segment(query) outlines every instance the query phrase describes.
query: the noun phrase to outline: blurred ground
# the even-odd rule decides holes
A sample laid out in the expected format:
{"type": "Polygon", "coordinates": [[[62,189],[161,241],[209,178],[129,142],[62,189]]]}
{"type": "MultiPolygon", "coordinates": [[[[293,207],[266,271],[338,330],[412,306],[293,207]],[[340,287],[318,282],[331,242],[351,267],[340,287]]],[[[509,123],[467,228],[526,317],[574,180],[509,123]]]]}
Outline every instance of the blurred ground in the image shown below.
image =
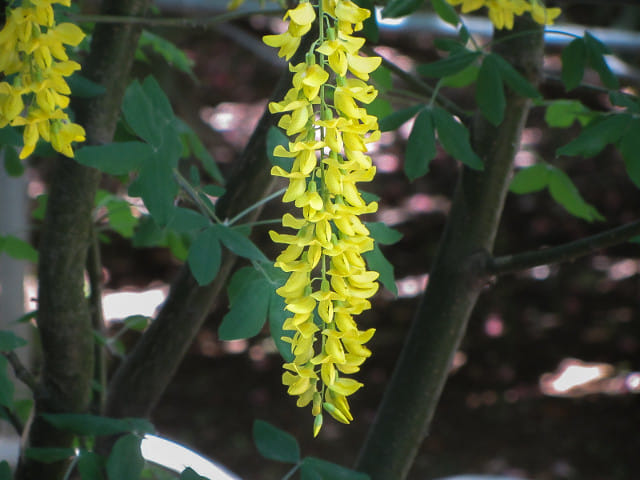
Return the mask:
{"type": "MultiPolygon", "coordinates": [[[[409,477],[414,480],[471,472],[519,475],[531,479],[621,480],[640,478],[640,412],[639,403],[640,371],[640,247],[629,243],[569,264],[544,267],[496,279],[479,301],[434,422],[409,477]]],[[[298,409],[280,384],[281,362],[263,337],[225,345],[217,340],[215,331],[227,307],[218,304],[152,418],[160,432],[224,464],[247,480],[276,480],[286,473],[287,466],[260,459],[251,442],[251,425],[260,418],[296,435],[304,453],[348,465],[352,464],[376,409],[407,330],[444,223],[458,167],[442,154],[434,161],[429,175],[410,184],[403,174],[401,161],[407,129],[398,136],[385,135],[373,157],[380,171],[370,190],[381,196],[380,217],[405,234],[400,243],[383,249],[395,268],[402,298],[394,299],[387,291],[377,295],[373,310],[361,316],[363,325],[377,327],[377,334],[369,345],[374,353],[358,377],[366,384],[351,402],[356,419],[350,427],[328,422],[318,439],[311,439],[312,420],[307,409],[298,409]]],[[[175,110],[195,128],[227,174],[278,78],[277,68],[233,42],[234,33],[185,35],[177,40],[194,60],[199,86],[179,75],[162,75],[162,81],[173,99],[175,110]]],[[[614,150],[607,149],[594,160],[564,159],[560,163],[584,195],[607,219],[592,225],[570,217],[544,193],[519,197],[509,194],[495,252],[502,254],[566,242],[640,217],[640,193],[625,176],[624,167],[614,150]]],[[[155,281],[169,282],[177,266],[163,250],[147,250],[135,255],[124,242],[116,241],[104,250],[111,288],[144,287],[155,281]]],[[[543,131],[543,110],[534,108],[523,143],[548,161],[553,161],[553,151],[575,133],[543,131]]],[[[419,55],[422,61],[437,58],[428,34],[409,40],[400,36],[387,39],[398,62],[404,61],[402,54],[419,55]]],[[[275,253],[264,230],[256,230],[253,238],[271,254],[275,253]]],[[[278,218],[282,211],[273,203],[265,209],[263,218],[278,218]]],[[[550,97],[564,94],[551,80],[543,88],[550,97]]],[[[453,93],[453,99],[466,106],[471,105],[469,93],[453,93]]],[[[591,95],[586,104],[604,109],[604,97],[591,95]]],[[[252,26],[265,29],[268,22],[255,18],[252,26]]],[[[531,155],[521,154],[518,161],[521,166],[531,161],[531,155]]],[[[249,32],[249,25],[240,24],[237,31],[249,32]]],[[[557,52],[550,52],[549,65],[557,59],[557,52]]],[[[581,11],[583,22],[594,18],[581,11]]]]}

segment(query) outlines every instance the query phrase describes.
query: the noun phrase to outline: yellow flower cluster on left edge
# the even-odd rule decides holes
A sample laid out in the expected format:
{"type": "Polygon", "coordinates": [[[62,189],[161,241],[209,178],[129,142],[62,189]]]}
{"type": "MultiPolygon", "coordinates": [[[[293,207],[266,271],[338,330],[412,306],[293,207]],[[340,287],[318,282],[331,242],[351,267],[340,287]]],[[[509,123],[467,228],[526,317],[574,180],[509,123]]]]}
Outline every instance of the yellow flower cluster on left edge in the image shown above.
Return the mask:
{"type": "Polygon", "coordinates": [[[64,110],[69,104],[70,89],[65,79],[81,67],[78,63],[70,60],[66,52],[65,45],[77,46],[85,36],[80,28],[70,23],[56,24],[52,4],[57,3],[70,7],[70,0],[23,0],[21,6],[8,10],[6,23],[0,32],[0,72],[6,77],[0,84],[0,128],[10,126],[24,126],[23,137],[24,145],[20,154],[21,159],[28,157],[33,151],[40,137],[50,143],[55,150],[69,157],[74,157],[71,143],[85,141],[85,132],[83,127],[70,121],[69,116],[64,110]]]}

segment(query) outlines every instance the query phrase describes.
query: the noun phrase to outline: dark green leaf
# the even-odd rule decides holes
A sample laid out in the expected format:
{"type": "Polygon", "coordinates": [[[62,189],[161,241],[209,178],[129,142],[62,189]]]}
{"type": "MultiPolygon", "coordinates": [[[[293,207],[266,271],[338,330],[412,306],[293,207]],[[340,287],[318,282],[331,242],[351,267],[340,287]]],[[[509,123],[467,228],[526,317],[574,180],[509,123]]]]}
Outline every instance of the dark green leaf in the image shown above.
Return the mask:
{"type": "Polygon", "coordinates": [[[448,3],[444,0],[431,0],[431,3],[435,11],[442,20],[456,27],[460,21],[457,13],[450,3],[448,3]]]}
{"type": "Polygon", "coordinates": [[[111,435],[128,432],[149,432],[153,431],[153,427],[146,419],[126,418],[119,419],[87,414],[44,414],[40,414],[44,420],[59,429],[83,436],[94,436],[111,435]]]}
{"type": "Polygon", "coordinates": [[[109,480],[139,480],[142,471],[144,466],[144,460],[140,451],[140,446],[141,438],[135,435],[129,434],[118,439],[113,448],[109,456],[106,464],[107,476],[109,480]]]}
{"type": "Polygon", "coordinates": [[[617,106],[626,108],[632,113],[640,113],[640,99],[637,97],[623,92],[617,91],[609,91],[609,97],[612,104],[617,106]]]}
{"type": "Polygon", "coordinates": [[[589,32],[585,32],[584,41],[590,66],[597,72],[603,84],[610,89],[615,89],[619,88],[619,83],[617,79],[610,69],[604,57],[605,54],[611,54],[610,50],[599,40],[593,36],[589,32]]]}
{"type": "Polygon", "coordinates": [[[0,154],[2,154],[4,158],[4,168],[7,174],[12,177],[19,177],[23,174],[25,170],[24,165],[20,159],[17,150],[10,145],[6,145],[4,148],[0,149],[0,154]]]}
{"type": "Polygon", "coordinates": [[[180,475],[180,480],[210,480],[206,477],[204,477],[200,475],[191,468],[189,467],[184,470],[180,475]]]}
{"type": "Polygon", "coordinates": [[[37,262],[38,258],[38,252],[27,242],[19,238],[12,235],[3,236],[5,237],[0,236],[0,252],[3,251],[12,258],[19,260],[26,260],[32,262],[37,262]]]}
{"type": "Polygon", "coordinates": [[[295,438],[291,435],[262,420],[256,420],[253,425],[253,436],[254,442],[260,454],[267,459],[288,463],[296,463],[300,461],[300,451],[299,446],[295,438]]]}
{"type": "Polygon", "coordinates": [[[619,149],[624,161],[627,173],[634,184],[640,189],[640,118],[632,120],[626,133],[619,142],[619,149]]]}
{"type": "Polygon", "coordinates": [[[423,109],[418,115],[415,120],[407,143],[404,166],[404,170],[408,178],[412,181],[428,173],[430,161],[436,156],[435,132],[433,122],[432,113],[430,109],[423,109]]]}
{"type": "Polygon", "coordinates": [[[138,223],[138,218],[133,215],[129,203],[125,200],[114,196],[106,202],[107,216],[110,227],[125,238],[131,238],[138,223]]]}
{"type": "Polygon", "coordinates": [[[590,222],[596,220],[604,220],[604,217],[592,206],[586,203],[569,177],[562,171],[554,168],[550,172],[549,187],[549,191],[554,200],[562,206],[571,214],[590,222]]]}
{"type": "Polygon", "coordinates": [[[510,185],[510,191],[517,194],[525,194],[539,191],[547,187],[550,179],[550,169],[545,163],[541,163],[520,169],[513,178],[510,185]]]}
{"type": "Polygon", "coordinates": [[[201,192],[202,192],[213,197],[220,197],[226,192],[226,188],[216,185],[205,185],[200,188],[201,192]]]}
{"type": "Polygon", "coordinates": [[[472,149],[469,140],[469,134],[467,128],[463,125],[455,120],[453,116],[439,107],[433,108],[433,115],[438,134],[438,139],[446,151],[456,159],[472,169],[481,170],[484,168],[482,161],[472,149]]]}
{"type": "Polygon", "coordinates": [[[222,253],[221,251],[219,235],[213,227],[209,227],[201,232],[194,240],[190,246],[188,255],[187,262],[192,273],[199,285],[208,285],[216,276],[220,266],[222,253]]]}
{"type": "Polygon", "coordinates": [[[104,463],[103,457],[93,452],[81,451],[77,466],[82,480],[104,480],[104,475],[103,471],[104,463]]]}
{"type": "Polygon", "coordinates": [[[385,117],[381,119],[379,126],[382,132],[395,130],[405,123],[423,108],[424,108],[424,105],[419,104],[396,111],[385,117]]]}
{"type": "Polygon", "coordinates": [[[322,480],[369,480],[369,476],[367,474],[355,471],[327,461],[312,457],[305,457],[302,462],[301,467],[302,472],[309,470],[313,471],[318,474],[319,478],[322,480]]]}
{"type": "Polygon", "coordinates": [[[396,18],[405,16],[411,14],[422,6],[425,0],[390,0],[383,9],[381,13],[382,18],[396,18]]]}
{"type": "Polygon", "coordinates": [[[66,78],[66,80],[71,91],[71,96],[79,98],[92,98],[101,95],[106,91],[105,87],[88,79],[77,72],[66,78]]]}
{"type": "Polygon", "coordinates": [[[165,233],[159,228],[157,224],[150,215],[144,215],[140,217],[138,225],[132,239],[132,245],[137,248],[144,247],[153,247],[162,245],[165,239],[165,233]]]}
{"type": "Polygon", "coordinates": [[[23,146],[23,137],[18,131],[15,127],[7,126],[0,128],[0,145],[23,146]]]}
{"type": "Polygon", "coordinates": [[[285,303],[283,298],[280,297],[273,289],[269,303],[269,324],[270,334],[279,352],[285,361],[286,362],[291,362],[294,360],[294,356],[291,350],[291,343],[283,341],[281,337],[286,337],[290,338],[294,335],[293,331],[285,330],[282,327],[285,320],[291,315],[285,309],[285,303]]]}
{"type": "Polygon", "coordinates": [[[75,456],[75,448],[44,448],[30,447],[25,450],[25,456],[30,459],[45,463],[52,463],[67,459],[75,456]]]}
{"type": "Polygon", "coordinates": [[[273,287],[266,279],[262,278],[253,280],[247,284],[245,289],[239,292],[231,305],[230,310],[224,317],[218,331],[218,335],[221,340],[227,341],[252,337],[258,334],[261,330],[267,318],[269,303],[273,287]]]}
{"type": "Polygon", "coordinates": [[[8,462],[4,460],[0,462],[0,480],[12,480],[12,474],[11,469],[8,462]]]}
{"type": "Polygon", "coordinates": [[[140,142],[133,141],[131,142],[119,142],[96,146],[85,146],[80,148],[75,151],[75,160],[79,163],[83,165],[95,168],[105,173],[113,175],[121,175],[126,174],[140,167],[144,160],[153,154],[153,150],[150,145],[140,142]]]}
{"type": "Polygon", "coordinates": [[[453,75],[447,76],[442,78],[441,85],[448,87],[459,88],[468,86],[475,82],[477,79],[480,68],[477,65],[473,64],[453,75]]]}
{"type": "Polygon", "coordinates": [[[567,91],[569,91],[580,85],[584,75],[585,64],[587,59],[587,52],[585,43],[582,38],[576,38],[565,47],[562,53],[562,70],[561,77],[567,91]]]}
{"type": "Polygon", "coordinates": [[[496,59],[497,55],[488,55],[484,60],[481,66],[478,74],[476,90],[476,101],[480,110],[487,120],[494,125],[499,125],[502,121],[504,117],[504,110],[506,106],[506,101],[504,93],[504,87],[496,59]]]}
{"type": "Polygon", "coordinates": [[[380,201],[380,196],[377,195],[373,193],[364,191],[360,191],[361,194],[364,201],[368,203],[372,202],[376,202],[380,201]]]}
{"type": "Polygon", "coordinates": [[[386,117],[392,113],[392,107],[390,102],[386,99],[379,96],[371,102],[365,106],[366,112],[370,115],[376,116],[378,118],[382,118],[386,117]]]}
{"type": "Polygon", "coordinates": [[[506,60],[497,54],[491,54],[488,56],[492,58],[499,70],[503,81],[514,91],[523,97],[533,98],[541,97],[539,93],[535,87],[506,60]]]}
{"type": "Polygon", "coordinates": [[[143,29],[139,42],[139,47],[150,47],[156,53],[163,57],[166,62],[180,71],[188,75],[192,80],[197,81],[192,69],[194,62],[183,51],[170,41],[158,35],[152,33],[143,29]]]}
{"type": "Polygon", "coordinates": [[[385,257],[377,244],[375,244],[373,250],[366,252],[363,254],[367,262],[368,267],[372,270],[379,272],[380,275],[379,280],[386,288],[396,296],[397,296],[397,287],[395,282],[394,267],[385,257]]]}
{"type": "Polygon", "coordinates": [[[167,227],[179,233],[188,233],[208,227],[211,223],[205,216],[194,210],[181,207],[176,207],[172,220],[169,223],[167,227]]]}
{"type": "Polygon", "coordinates": [[[451,52],[457,50],[465,49],[464,45],[460,41],[456,39],[444,38],[434,38],[433,43],[436,49],[444,51],[451,52]]]}
{"type": "Polygon", "coordinates": [[[366,222],[366,226],[370,232],[371,237],[379,244],[387,245],[397,243],[401,239],[403,235],[398,231],[388,226],[382,222],[366,222]]]}
{"type": "Polygon", "coordinates": [[[174,165],[166,163],[159,155],[155,155],[150,158],[145,160],[136,180],[129,186],[129,195],[138,197],[142,197],[145,205],[158,225],[163,226],[167,224],[172,218],[174,209],[174,198],[178,191],[178,187],[173,174],[174,165]]]}
{"type": "Polygon", "coordinates": [[[370,74],[370,78],[375,84],[379,92],[385,92],[393,88],[392,75],[391,71],[387,68],[381,65],[375,70],[370,74]]]}
{"type": "Polygon", "coordinates": [[[13,405],[13,400],[14,386],[12,381],[8,375],[8,360],[2,355],[0,355],[0,406],[3,406],[12,409],[13,405]]]}
{"type": "Polygon", "coordinates": [[[419,65],[417,68],[418,73],[424,76],[438,78],[453,75],[463,70],[473,63],[481,54],[480,52],[474,52],[467,50],[460,50],[452,53],[447,57],[428,64],[419,65]]]}
{"type": "Polygon", "coordinates": [[[255,268],[249,266],[238,269],[232,276],[227,288],[227,293],[230,305],[236,302],[237,297],[242,291],[247,289],[250,283],[254,281],[266,280],[263,274],[255,268]]]}
{"type": "Polygon", "coordinates": [[[22,338],[9,331],[0,330],[0,351],[10,351],[19,348],[28,344],[28,342],[22,338]]]}
{"type": "Polygon", "coordinates": [[[289,144],[288,138],[278,127],[272,126],[268,129],[266,145],[268,157],[272,165],[280,167],[288,171],[291,169],[293,162],[293,158],[275,156],[273,153],[276,146],[280,145],[287,149],[289,144]]]}
{"type": "Polygon", "coordinates": [[[218,237],[223,244],[227,248],[235,254],[241,257],[260,262],[270,263],[270,262],[248,237],[241,233],[237,230],[225,225],[215,224],[211,227],[216,230],[218,237]]]}
{"type": "Polygon", "coordinates": [[[588,120],[592,112],[578,100],[568,100],[562,99],[554,101],[546,108],[545,115],[545,121],[550,127],[565,128],[571,126],[577,118],[578,120],[584,121],[588,120]]]}
{"type": "Polygon", "coordinates": [[[564,146],[557,150],[557,155],[565,155],[572,156],[581,155],[587,157],[591,157],[599,153],[607,144],[614,143],[623,136],[626,130],[632,117],[628,114],[623,114],[615,113],[613,114],[603,115],[598,119],[592,122],[585,128],[581,132],[579,136],[564,146]]]}

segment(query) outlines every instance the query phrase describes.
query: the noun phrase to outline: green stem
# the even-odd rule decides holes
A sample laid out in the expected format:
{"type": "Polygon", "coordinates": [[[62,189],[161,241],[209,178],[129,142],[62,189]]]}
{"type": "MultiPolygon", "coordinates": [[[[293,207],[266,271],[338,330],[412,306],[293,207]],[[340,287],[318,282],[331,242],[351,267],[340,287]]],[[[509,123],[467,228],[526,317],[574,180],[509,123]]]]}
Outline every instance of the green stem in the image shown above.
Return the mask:
{"type": "Polygon", "coordinates": [[[189,196],[194,202],[205,216],[207,216],[211,219],[217,223],[222,223],[216,214],[214,210],[209,207],[205,202],[203,202],[198,193],[191,185],[185,177],[176,169],[174,169],[173,173],[176,180],[180,186],[189,196]]]}
{"type": "Polygon", "coordinates": [[[240,219],[256,209],[267,203],[273,199],[283,194],[286,190],[286,188],[282,188],[251,205],[239,213],[229,220],[225,220],[224,225],[232,225],[240,219]]]}

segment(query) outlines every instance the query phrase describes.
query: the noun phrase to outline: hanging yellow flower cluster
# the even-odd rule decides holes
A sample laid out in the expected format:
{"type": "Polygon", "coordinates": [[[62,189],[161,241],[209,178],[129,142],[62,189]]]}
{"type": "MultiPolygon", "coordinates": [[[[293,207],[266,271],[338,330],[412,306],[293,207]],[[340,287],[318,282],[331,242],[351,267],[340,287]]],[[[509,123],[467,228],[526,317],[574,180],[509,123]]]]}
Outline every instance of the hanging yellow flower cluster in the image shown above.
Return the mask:
{"type": "Polygon", "coordinates": [[[301,407],[311,404],[314,420],[314,436],[318,434],[323,422],[322,409],[340,422],[349,423],[352,419],[347,398],[363,385],[346,375],[355,373],[371,352],[364,345],[373,335],[374,329],[360,331],[353,317],[370,308],[369,298],[378,290],[378,272],[368,270],[361,254],[373,248],[373,238],[358,216],[377,211],[377,204],[364,202],[356,183],[372,180],[376,170],[367,151],[367,144],[380,138],[376,117],[368,114],[362,106],[374,100],[378,91],[366,83],[370,74],[381,64],[381,58],[360,56],[359,51],[365,40],[352,34],[362,28],[370,13],[349,0],[320,0],[318,7],[304,1],[286,13],[285,20],[289,20],[287,31],[281,34],[264,36],[264,43],[279,48],[279,55],[289,60],[298,48],[302,37],[318,17],[319,34],[302,63],[289,66],[293,74],[292,87],[282,101],[269,104],[270,112],[283,114],[278,124],[291,138],[288,148],[277,146],[273,155],[294,159],[290,171],[274,166],[271,174],[290,179],[282,201],[292,202],[303,211],[300,219],[288,213],[283,216],[283,226],[293,229],[295,234],[270,233],[272,240],[287,245],[274,264],[290,274],[286,284],[276,291],[285,299],[286,309],[293,315],[284,322],[284,329],[293,332],[290,342],[294,360],[284,365],[283,382],[301,407]]]}
{"type": "Polygon", "coordinates": [[[69,60],[64,45],[77,46],[84,37],[82,29],[70,23],[56,24],[52,4],[57,3],[70,7],[70,0],[23,0],[22,6],[8,10],[6,23],[0,33],[0,72],[4,74],[6,79],[0,83],[0,128],[7,126],[24,126],[23,139],[24,145],[19,158],[24,159],[32,153],[40,136],[51,144],[54,149],[69,157],[73,157],[71,142],[85,140],[85,132],[81,126],[71,122],[64,110],[69,104],[70,89],[64,78],[81,68],[78,63],[69,60]]]}
{"type": "Polygon", "coordinates": [[[560,8],[546,8],[544,4],[539,0],[446,0],[453,6],[462,5],[461,12],[466,13],[474,11],[484,7],[488,9],[488,16],[497,29],[505,28],[509,30],[513,28],[514,16],[522,15],[526,12],[529,12],[534,20],[541,25],[551,25],[561,12],[560,8]]]}

